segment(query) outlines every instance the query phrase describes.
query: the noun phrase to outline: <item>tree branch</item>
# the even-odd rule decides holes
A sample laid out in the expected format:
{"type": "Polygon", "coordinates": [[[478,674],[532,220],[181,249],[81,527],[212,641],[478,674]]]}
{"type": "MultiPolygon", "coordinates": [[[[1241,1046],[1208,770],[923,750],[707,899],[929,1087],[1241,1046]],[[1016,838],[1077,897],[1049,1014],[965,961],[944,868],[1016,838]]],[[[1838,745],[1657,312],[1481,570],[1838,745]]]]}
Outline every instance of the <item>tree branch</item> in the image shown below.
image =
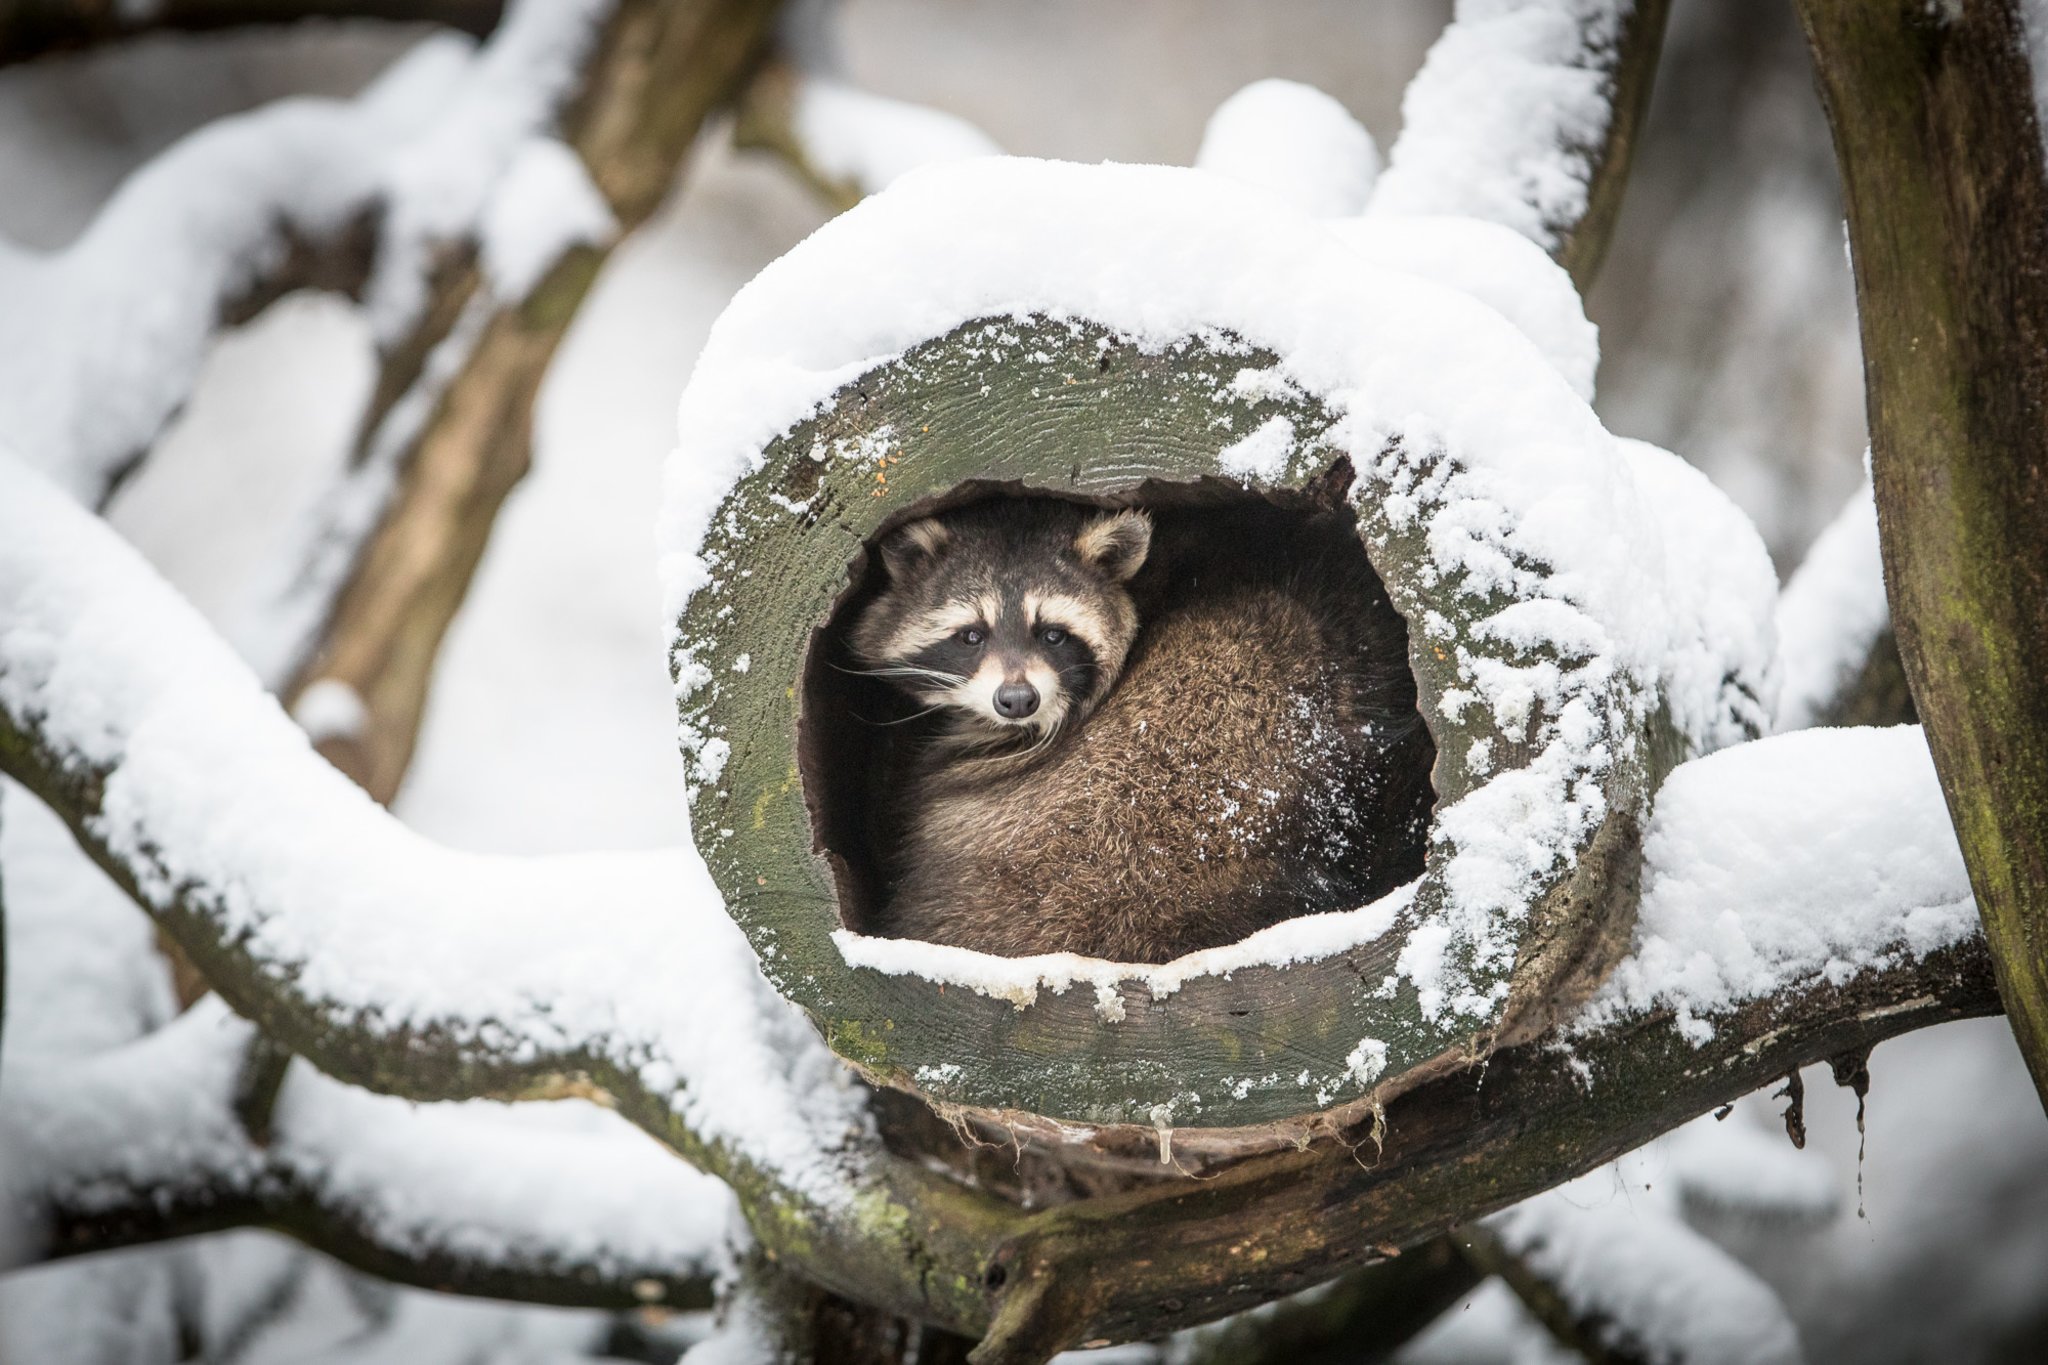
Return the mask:
{"type": "Polygon", "coordinates": [[[1926,727],[1999,973],[2002,998],[2044,1103],[2048,1105],[2048,668],[2048,432],[2040,418],[2048,402],[2048,192],[2025,22],[2014,3],[1929,7],[1903,1],[1801,0],[1800,5],[1842,171],[1856,283],[1885,573],[1905,674],[1926,727]]]}
{"type": "Polygon", "coordinates": [[[1252,1162],[1197,1184],[1138,1192],[1044,1212],[997,1254],[1008,1284],[1028,1284],[1105,1256],[1129,1255],[1130,1272],[1111,1279],[1068,1275],[1073,1301],[1058,1305],[1059,1330],[989,1336],[976,1358],[981,1364],[1041,1358],[1021,1342],[1144,1339],[1161,1325],[1187,1321],[1193,1304],[1204,1317],[1249,1307],[1279,1284],[1290,1288],[1318,1281],[1383,1245],[1415,1246],[1453,1225],[1494,1212],[1611,1160],[1650,1138],[1820,1059],[1935,1023],[1997,1012],[1996,996],[1982,942],[1972,942],[1890,970],[1866,973],[1840,989],[1823,983],[1750,1004],[1718,1020],[1716,1038],[1696,1048],[1684,1041],[1666,1010],[1633,1017],[1592,1037],[1544,1041],[1495,1053],[1482,1076],[1448,1077],[1402,1096],[1386,1109],[1384,1143],[1357,1131],[1354,1143],[1252,1162]],[[1587,1092],[1579,1067],[1596,1078],[1587,1092]]]}
{"type": "Polygon", "coordinates": [[[775,154],[832,212],[844,211],[915,167],[976,156],[1000,154],[1001,149],[980,130],[959,117],[934,109],[878,96],[805,68],[785,56],[765,63],[744,91],[734,129],[735,146],[775,154]]]}
{"type": "Polygon", "coordinates": [[[235,1227],[270,1227],[383,1280],[444,1291],[570,1306],[708,1308],[713,1280],[725,1270],[729,1197],[710,1179],[666,1159],[622,1129],[565,1130],[539,1113],[403,1104],[352,1090],[300,1066],[291,1075],[281,1120],[261,1135],[244,1128],[237,1082],[272,1049],[263,1036],[216,1005],[203,1004],[137,1042],[86,1058],[38,1063],[9,1082],[4,1123],[16,1198],[27,1196],[24,1263],[78,1256],[235,1227]],[[573,1208],[544,1192],[565,1184],[575,1190],[573,1208]],[[652,1207],[670,1212],[670,1221],[652,1227],[644,1215],[652,1207]]]}
{"type": "Polygon", "coordinates": [[[125,41],[158,31],[209,32],[246,26],[290,24],[309,19],[364,19],[435,23],[481,36],[496,26],[504,0],[161,0],[149,5],[110,3],[105,0],[0,0],[0,67],[125,41]]]}
{"type": "Polygon", "coordinates": [[[1926,937],[1961,885],[1923,840],[1948,840],[1930,779],[1900,757],[1921,741],[1914,731],[1828,732],[1743,745],[1685,766],[1666,783],[1649,835],[1645,926],[1686,918],[1687,856],[1726,863],[1713,840],[1738,840],[1746,873],[1725,885],[1734,909],[1771,921],[1813,898],[1873,912],[1842,931],[1869,942],[1855,953],[1819,923],[1806,953],[1776,963],[1774,996],[1603,996],[1577,1032],[1494,1054],[1481,1076],[1449,1074],[1399,1097],[1383,1114],[1339,1112],[1336,1137],[1220,1170],[1030,1215],[878,1149],[862,1101],[807,1023],[772,993],[696,858],[683,854],[491,859],[442,851],[410,834],[317,758],[255,681],[106,527],[21,467],[0,462],[0,764],[58,811],[91,855],[184,946],[225,998],[277,1040],[341,1079],[420,1099],[607,1095],[626,1117],[732,1186],[762,1246],[825,1287],[876,1308],[987,1338],[983,1360],[1033,1360],[1059,1344],[1151,1337],[1315,1285],[1386,1246],[1408,1246],[1549,1187],[1793,1069],[1927,1024],[1996,1009],[1981,942],[1926,937]],[[1852,869],[1789,810],[1883,856],[1852,869]],[[1823,972],[1837,958],[1866,968],[1838,987],[1823,972]],[[1106,1257],[1132,1269],[1114,1278],[1084,1272],[1106,1257]],[[1892,855],[1936,877],[1894,875],[1892,855]]]}
{"type": "Polygon", "coordinates": [[[1503,223],[1540,244],[1567,268],[1582,293],[1589,288],[1606,249],[1654,77],[1669,0],[1523,0],[1512,5],[1460,6],[1455,19],[1429,53],[1403,101],[1404,125],[1371,201],[1374,212],[1461,215],[1503,223]]]}
{"type": "MultiPolygon", "coordinates": [[[[318,637],[292,669],[285,696],[293,701],[317,681],[345,686],[362,702],[361,725],[321,743],[322,753],[382,802],[391,799],[410,760],[439,643],[466,593],[502,502],[530,466],[532,403],[552,357],[612,247],[574,244],[519,298],[497,300],[473,249],[458,254],[437,280],[433,303],[410,334],[387,350],[383,377],[364,424],[358,460],[397,470],[395,492],[374,533],[328,558],[344,565],[318,637]],[[452,376],[432,377],[427,361],[467,309],[484,305],[452,376]],[[423,421],[400,406],[414,392],[431,412],[423,421]]],[[[779,0],[691,0],[680,5],[624,0],[600,34],[563,122],[562,135],[575,149],[622,235],[642,223],[667,193],[705,118],[738,91],[766,43],[779,0]]]]}
{"type": "Polygon", "coordinates": [[[426,275],[476,231],[534,139],[553,125],[558,107],[571,96],[605,0],[538,5],[526,0],[479,50],[450,37],[420,44],[353,100],[290,99],[206,125],[131,175],[72,245],[47,255],[0,250],[0,287],[16,305],[0,315],[0,337],[11,363],[0,375],[0,438],[91,505],[100,505],[186,398],[213,333],[296,287],[333,287],[370,303],[376,328],[387,342],[432,319],[426,275]],[[42,320],[54,314],[73,324],[53,335],[42,320]]]}

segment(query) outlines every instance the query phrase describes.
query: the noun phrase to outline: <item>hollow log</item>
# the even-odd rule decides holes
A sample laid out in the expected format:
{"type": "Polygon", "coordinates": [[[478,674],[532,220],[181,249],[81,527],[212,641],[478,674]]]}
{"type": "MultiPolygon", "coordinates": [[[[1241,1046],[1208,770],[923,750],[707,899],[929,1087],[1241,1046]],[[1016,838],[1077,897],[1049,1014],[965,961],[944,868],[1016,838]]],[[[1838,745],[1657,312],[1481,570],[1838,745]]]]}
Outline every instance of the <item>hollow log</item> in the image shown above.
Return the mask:
{"type": "MultiPolygon", "coordinates": [[[[1466,522],[1485,514],[1483,453],[1434,436],[1428,415],[1368,413],[1292,381],[1289,356],[1236,331],[1222,312],[1164,344],[1074,306],[1035,312],[1016,306],[954,324],[847,378],[806,416],[766,442],[717,508],[697,549],[705,580],[686,604],[675,653],[698,847],[776,987],[809,1012],[835,1051],[876,1082],[916,1092],[952,1118],[1024,1141],[1077,1144],[1126,1161],[1199,1165],[1298,1143],[1418,1082],[1538,1033],[1624,949],[1637,891],[1639,820],[1662,773],[1706,743],[1699,715],[1727,711],[1726,698],[1662,697],[1640,668],[1611,667],[1598,650],[1514,627],[1530,613],[1574,612],[1582,580],[1466,522]],[[858,935],[873,877],[849,849],[846,774],[863,760],[819,675],[835,617],[860,590],[870,544],[910,518],[995,489],[1109,505],[1242,494],[1299,497],[1342,457],[1358,469],[1351,495],[1366,552],[1409,627],[1409,656],[1437,756],[1433,777],[1439,815],[1422,879],[1376,905],[1317,919],[1323,947],[1288,940],[1197,954],[1162,968],[1042,958],[1025,965],[944,948],[935,958],[858,935]],[[1514,904],[1494,904],[1478,929],[1458,869],[1494,831],[1440,818],[1540,786],[1556,853],[1515,867],[1514,904]],[[1482,678],[1543,677],[1545,685],[1487,694],[1482,678]],[[1437,976],[1408,966],[1414,952],[1442,954],[1437,976]],[[1447,528],[1489,548],[1444,551],[1447,528]],[[1249,468],[1245,441],[1278,442],[1249,468]]],[[[1592,499],[1669,498],[1670,478],[1644,478],[1551,371],[1540,399],[1565,413],[1555,437],[1592,499]]],[[[920,220],[945,221],[953,179],[984,196],[1006,167],[977,162],[873,199],[798,250],[828,259],[834,236],[888,233],[899,249],[920,220]]],[[[1166,219],[1145,210],[1137,221],[1093,227],[1105,257],[1137,258],[1166,219]]],[[[714,363],[700,368],[693,390],[745,382],[714,363]]],[[[1020,174],[1079,180],[1128,172],[1067,167],[1020,174]]],[[[1390,281],[1377,281],[1383,307],[1415,307],[1390,281]]],[[[1715,669],[1712,679],[1747,697],[1753,682],[1715,669]]],[[[1430,290],[1428,307],[1454,308],[1450,290],[1430,290]]],[[[1474,315],[1470,324],[1488,339],[1499,317],[1474,315]]]]}

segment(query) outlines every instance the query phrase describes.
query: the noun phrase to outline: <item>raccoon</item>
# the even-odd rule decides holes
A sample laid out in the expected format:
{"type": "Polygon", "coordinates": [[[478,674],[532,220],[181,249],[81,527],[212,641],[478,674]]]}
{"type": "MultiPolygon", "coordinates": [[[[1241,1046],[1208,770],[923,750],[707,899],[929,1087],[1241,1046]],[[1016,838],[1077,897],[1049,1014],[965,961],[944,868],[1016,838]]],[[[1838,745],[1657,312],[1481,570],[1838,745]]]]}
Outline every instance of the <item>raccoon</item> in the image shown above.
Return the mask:
{"type": "Polygon", "coordinates": [[[892,778],[898,820],[875,932],[1013,956],[1057,952],[1154,963],[1232,941],[1291,916],[1360,904],[1420,873],[1434,750],[1417,710],[1403,624],[1365,558],[1348,508],[1282,509],[1269,504],[1103,511],[1047,498],[1004,497],[904,526],[879,547],[887,584],[857,618],[847,640],[857,666],[892,683],[918,705],[923,726],[892,778]]]}

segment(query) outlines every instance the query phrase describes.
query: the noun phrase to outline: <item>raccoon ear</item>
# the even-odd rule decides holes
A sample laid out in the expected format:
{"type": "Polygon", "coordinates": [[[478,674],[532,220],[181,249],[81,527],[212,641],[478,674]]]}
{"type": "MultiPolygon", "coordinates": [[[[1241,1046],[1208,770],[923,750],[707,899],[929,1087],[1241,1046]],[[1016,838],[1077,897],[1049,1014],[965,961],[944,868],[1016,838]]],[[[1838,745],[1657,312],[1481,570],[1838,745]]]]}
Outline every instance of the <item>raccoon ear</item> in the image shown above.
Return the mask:
{"type": "Polygon", "coordinates": [[[1152,528],[1149,515],[1142,511],[1126,510],[1092,520],[1082,528],[1075,540],[1075,550],[1080,560],[1115,582],[1127,581],[1142,567],[1149,552],[1152,528]]]}
{"type": "Polygon", "coordinates": [[[936,559],[952,539],[944,525],[932,518],[924,518],[901,527],[882,543],[879,551],[890,579],[904,581],[936,559]]]}

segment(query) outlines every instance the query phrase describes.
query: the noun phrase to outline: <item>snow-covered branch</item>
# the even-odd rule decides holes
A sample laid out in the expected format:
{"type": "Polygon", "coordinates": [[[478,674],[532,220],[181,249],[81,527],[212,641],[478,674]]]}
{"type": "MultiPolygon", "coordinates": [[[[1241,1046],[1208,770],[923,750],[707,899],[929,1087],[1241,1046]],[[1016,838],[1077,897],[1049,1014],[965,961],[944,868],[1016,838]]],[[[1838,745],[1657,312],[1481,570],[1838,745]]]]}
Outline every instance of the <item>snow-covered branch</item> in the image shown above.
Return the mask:
{"type": "Polygon", "coordinates": [[[605,6],[581,0],[573,5],[520,5],[487,45],[473,54],[467,41],[449,34],[423,43],[355,100],[294,99],[216,122],[182,140],[126,181],[77,241],[48,255],[0,246],[0,289],[11,301],[0,321],[0,439],[89,504],[100,500],[186,399],[213,333],[262,299],[304,284],[346,288],[365,297],[381,344],[390,344],[414,324],[429,295],[424,275],[436,254],[474,233],[496,194],[571,93],[605,6]]]}
{"type": "Polygon", "coordinates": [[[177,143],[125,183],[76,243],[46,255],[0,246],[0,289],[12,304],[0,317],[0,440],[90,504],[102,502],[184,403],[213,336],[295,289],[320,288],[351,295],[368,311],[380,370],[360,423],[356,451],[300,535],[299,557],[251,592],[266,599],[258,671],[293,697],[323,677],[355,693],[363,724],[329,745],[329,757],[388,800],[408,757],[435,648],[483,549],[495,511],[527,467],[530,409],[542,375],[612,241],[653,211],[704,118],[738,88],[770,26],[772,2],[735,0],[657,6],[644,0],[516,3],[481,47],[450,33],[421,44],[354,100],[287,100],[210,125],[177,143]]]}
{"type": "Polygon", "coordinates": [[[312,752],[305,737],[191,609],[106,527],[24,466],[0,459],[0,764],[59,812],[95,860],[169,932],[226,1000],[276,1040],[337,1078],[413,1099],[606,1097],[640,1127],[732,1185],[764,1242],[801,1238],[812,1273],[906,1312],[934,1311],[919,1263],[947,1252],[976,1264],[1000,1210],[876,1150],[860,1093],[802,1018],[770,989],[693,852],[517,858],[457,854],[415,836],[312,752]],[[910,1216],[899,1201],[932,1198],[948,1215],[895,1254],[910,1216]]]}
{"type": "Polygon", "coordinates": [[[982,131],[957,115],[875,94],[785,58],[766,63],[744,94],[734,130],[735,145],[774,153],[830,207],[842,211],[920,166],[1000,153],[1000,148],[982,131]]]}
{"type": "Polygon", "coordinates": [[[1660,1361],[1681,1365],[1796,1365],[1801,1358],[1796,1331],[1783,1305],[1769,1287],[1714,1244],[1676,1218],[1640,1217],[1628,1207],[1578,1205],[1569,1185],[1531,1200],[1464,1234],[1476,1262],[1501,1276],[1555,1337],[1593,1362],[1660,1361]]]}
{"type": "Polygon", "coordinates": [[[612,1116],[580,1106],[415,1105],[347,1087],[299,1064],[293,1065],[261,1142],[250,1134],[236,1109],[259,1034],[211,999],[138,1041],[84,1058],[29,1059],[6,1078],[0,1130],[11,1216],[22,1221],[1,1240],[17,1264],[89,1253],[233,1226],[276,1227],[348,1264],[393,1281],[466,1293],[584,1306],[708,1307],[712,1280],[728,1268],[728,1236],[741,1236],[727,1187],[679,1162],[612,1116]]]}
{"type": "MultiPolygon", "coordinates": [[[[277,634],[292,650],[267,676],[287,678],[284,693],[293,700],[317,683],[351,702],[355,723],[328,738],[321,751],[380,799],[390,799],[409,760],[437,647],[483,553],[496,513],[528,467],[533,404],[550,361],[613,245],[647,218],[669,191],[705,119],[735,96],[755,64],[773,26],[777,0],[698,0],[677,4],[623,0],[608,6],[573,79],[581,94],[564,107],[555,138],[529,138],[457,245],[423,262],[426,296],[382,350],[382,370],[363,422],[356,461],[280,605],[291,620],[277,634]]],[[[526,15],[520,8],[504,24],[507,33],[526,15]]]]}
{"type": "Polygon", "coordinates": [[[1371,204],[1379,212],[1470,216],[1504,224],[1535,241],[1563,262],[1583,290],[1596,270],[1619,203],[1635,135],[1648,101],[1669,0],[1460,0],[1454,18],[1403,97],[1403,125],[1371,204]]]}
{"type": "Polygon", "coordinates": [[[419,1099],[593,1093],[732,1185],[758,1236],[825,1283],[964,1332],[996,1331],[987,1359],[1029,1359],[1041,1347],[1137,1330],[1150,1333],[1259,1302],[1386,1244],[1408,1245],[1554,1185],[1789,1070],[1928,1023],[1996,1008],[1987,963],[1968,916],[1969,893],[1917,730],[1812,733],[1740,746],[1678,769],[1659,796],[1637,947],[1576,1029],[1563,1038],[1494,1054],[1483,1088],[1455,1076],[1402,1095],[1347,1143],[1379,1142],[1377,1164],[1361,1165],[1343,1141],[1251,1159],[1189,1189],[1182,1181],[1029,1216],[875,1150],[860,1097],[806,1023],[768,988],[697,858],[688,852],[519,859],[454,854],[412,835],[312,754],[303,736],[184,604],[99,522],[18,464],[0,467],[0,762],[60,812],[95,858],[176,937],[225,997],[272,1036],[338,1077],[419,1099]],[[1142,1242],[1153,1269],[1112,1282],[1075,1273],[1081,1259],[1130,1253],[1142,1242]],[[1221,1245],[1256,1246],[1258,1259],[1222,1257],[1221,1245]]]}

